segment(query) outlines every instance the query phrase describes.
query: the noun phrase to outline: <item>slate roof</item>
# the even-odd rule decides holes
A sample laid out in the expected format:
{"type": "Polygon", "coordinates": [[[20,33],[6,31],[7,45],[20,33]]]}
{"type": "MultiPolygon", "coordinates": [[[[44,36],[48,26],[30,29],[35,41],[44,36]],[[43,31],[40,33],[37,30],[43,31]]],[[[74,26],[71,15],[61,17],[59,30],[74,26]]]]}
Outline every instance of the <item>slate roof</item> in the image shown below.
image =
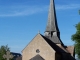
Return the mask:
{"type": "Polygon", "coordinates": [[[55,31],[59,32],[59,30],[57,24],[56,14],[55,7],[54,0],[50,0],[50,4],[48,17],[48,21],[46,29],[46,31],[55,31]]]}
{"type": "Polygon", "coordinates": [[[16,60],[22,60],[22,56],[18,57],[17,56],[16,60]]]}
{"type": "Polygon", "coordinates": [[[22,54],[18,53],[11,52],[12,55],[17,55],[22,56],[20,55],[22,54]]]}
{"type": "Polygon", "coordinates": [[[40,34],[44,39],[55,51],[59,53],[68,53],[68,52],[65,48],[64,46],[58,47],[60,46],[58,46],[53,42],[51,40],[40,34]]]}
{"type": "Polygon", "coordinates": [[[11,52],[11,53],[14,57],[13,56],[13,60],[16,60],[16,58],[22,56],[20,55],[22,54],[18,53],[11,52]]]}
{"type": "Polygon", "coordinates": [[[44,60],[39,54],[30,59],[31,60],[44,60]]]}
{"type": "MultiPolygon", "coordinates": [[[[57,45],[51,41],[51,40],[40,34],[44,39],[55,51],[63,56],[64,55],[67,55],[68,57],[69,58],[65,58],[63,59],[75,60],[75,58],[71,56],[70,52],[66,49],[68,47],[66,46],[60,45],[62,46],[57,45]]],[[[75,55],[75,54],[74,53],[74,55],[75,55]]],[[[66,57],[67,56],[65,56],[65,57],[66,57]]]]}
{"type": "Polygon", "coordinates": [[[64,45],[60,38],[61,37],[55,36],[52,35],[50,39],[50,37],[51,36],[47,36],[45,37],[49,38],[53,43],[60,44],[64,45]]]}
{"type": "Polygon", "coordinates": [[[63,44],[61,40],[60,39],[60,33],[57,22],[56,14],[55,7],[54,0],[50,0],[50,5],[48,17],[48,21],[45,33],[46,34],[44,35],[55,43],[58,44],[63,44]],[[54,36],[53,34],[55,31],[57,36],[54,36]],[[47,35],[46,33],[47,31],[48,33],[47,35]]]}
{"type": "Polygon", "coordinates": [[[66,50],[73,56],[75,57],[75,53],[74,50],[75,50],[74,46],[67,46],[66,50]]]}

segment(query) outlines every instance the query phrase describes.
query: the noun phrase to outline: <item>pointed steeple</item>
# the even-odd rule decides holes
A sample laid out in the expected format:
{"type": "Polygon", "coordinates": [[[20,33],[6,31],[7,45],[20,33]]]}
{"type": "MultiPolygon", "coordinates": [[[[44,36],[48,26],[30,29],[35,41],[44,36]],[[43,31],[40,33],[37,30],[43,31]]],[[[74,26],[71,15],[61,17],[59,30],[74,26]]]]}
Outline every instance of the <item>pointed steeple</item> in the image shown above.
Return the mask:
{"type": "Polygon", "coordinates": [[[57,24],[56,14],[55,9],[54,0],[50,0],[50,5],[49,9],[48,22],[47,26],[46,31],[55,31],[59,32],[59,30],[57,24]]]}
{"type": "Polygon", "coordinates": [[[58,44],[62,44],[61,40],[60,39],[60,34],[57,23],[56,14],[55,7],[54,0],[50,0],[50,4],[48,17],[48,21],[45,33],[45,36],[51,40],[55,43],[58,44]]]}

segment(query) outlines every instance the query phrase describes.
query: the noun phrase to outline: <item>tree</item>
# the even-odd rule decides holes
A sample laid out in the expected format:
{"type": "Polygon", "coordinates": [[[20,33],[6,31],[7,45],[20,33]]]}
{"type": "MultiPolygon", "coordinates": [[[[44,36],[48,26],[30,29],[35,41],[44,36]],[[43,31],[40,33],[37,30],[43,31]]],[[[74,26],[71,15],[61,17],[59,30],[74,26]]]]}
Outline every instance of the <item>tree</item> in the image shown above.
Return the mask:
{"type": "Polygon", "coordinates": [[[74,44],[75,48],[75,52],[80,60],[80,22],[77,24],[76,24],[75,28],[76,26],[76,33],[72,35],[72,40],[76,43],[74,44]]]}
{"type": "Polygon", "coordinates": [[[4,46],[1,46],[0,49],[0,60],[7,60],[3,58],[3,55],[7,53],[5,52],[9,50],[10,52],[10,47],[9,49],[8,45],[4,46]]]}
{"type": "Polygon", "coordinates": [[[80,9],[79,11],[79,16],[80,14],[80,9]]]}

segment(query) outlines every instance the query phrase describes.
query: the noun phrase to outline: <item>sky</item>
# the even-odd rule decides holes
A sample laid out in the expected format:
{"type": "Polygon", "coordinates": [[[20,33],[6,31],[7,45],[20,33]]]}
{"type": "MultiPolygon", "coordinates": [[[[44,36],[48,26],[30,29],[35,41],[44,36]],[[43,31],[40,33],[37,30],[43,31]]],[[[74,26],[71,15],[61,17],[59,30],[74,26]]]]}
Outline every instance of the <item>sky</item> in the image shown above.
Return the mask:
{"type": "MultiPolygon", "coordinates": [[[[12,53],[13,52],[21,53],[21,52],[28,44],[38,33],[40,30],[40,32],[43,36],[46,28],[48,17],[48,12],[49,8],[50,0],[0,0],[0,46],[5,45],[9,44],[8,45],[10,49],[12,53]]],[[[62,40],[64,44],[69,46],[70,45],[74,45],[74,43],[71,39],[71,35],[75,34],[76,30],[75,26],[79,21],[80,23],[80,16],[78,12],[78,11],[80,8],[80,0],[55,0],[55,5],[57,18],[58,26],[59,27],[61,40],[62,40]]]]}

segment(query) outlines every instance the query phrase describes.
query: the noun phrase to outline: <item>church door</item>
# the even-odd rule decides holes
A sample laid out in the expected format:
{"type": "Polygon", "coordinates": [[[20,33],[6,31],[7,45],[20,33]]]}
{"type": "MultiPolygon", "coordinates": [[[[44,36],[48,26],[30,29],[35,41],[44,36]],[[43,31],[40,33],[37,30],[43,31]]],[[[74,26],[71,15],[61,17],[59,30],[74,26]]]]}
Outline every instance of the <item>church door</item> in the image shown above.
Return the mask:
{"type": "Polygon", "coordinates": [[[37,55],[32,58],[29,60],[45,60],[39,55],[37,55]]]}

